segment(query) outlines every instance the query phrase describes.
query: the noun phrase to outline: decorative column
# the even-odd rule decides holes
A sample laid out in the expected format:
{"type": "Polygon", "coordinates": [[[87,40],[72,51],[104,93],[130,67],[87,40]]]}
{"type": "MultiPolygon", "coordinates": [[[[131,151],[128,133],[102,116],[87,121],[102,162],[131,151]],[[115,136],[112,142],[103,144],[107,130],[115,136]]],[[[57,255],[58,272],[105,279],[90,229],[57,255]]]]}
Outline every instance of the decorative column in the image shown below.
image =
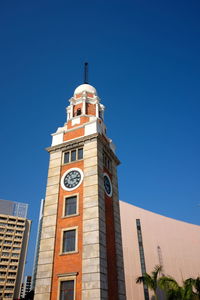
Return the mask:
{"type": "Polygon", "coordinates": [[[86,113],[86,99],[84,96],[83,99],[82,104],[83,102],[82,111],[83,115],[87,114],[86,113]]]}
{"type": "Polygon", "coordinates": [[[99,103],[97,101],[96,106],[96,117],[99,118],[99,103]]]}

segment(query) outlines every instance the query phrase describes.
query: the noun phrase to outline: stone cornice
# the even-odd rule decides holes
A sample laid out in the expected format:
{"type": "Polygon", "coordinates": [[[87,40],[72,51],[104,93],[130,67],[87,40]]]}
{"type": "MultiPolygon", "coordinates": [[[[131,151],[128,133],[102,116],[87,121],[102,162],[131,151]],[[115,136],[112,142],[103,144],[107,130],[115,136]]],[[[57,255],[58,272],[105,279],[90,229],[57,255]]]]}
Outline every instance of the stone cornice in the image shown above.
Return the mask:
{"type": "Polygon", "coordinates": [[[102,134],[96,133],[88,136],[84,136],[76,139],[64,142],[64,143],[49,147],[46,148],[46,149],[49,153],[58,151],[63,150],[61,151],[71,150],[69,149],[80,147],[84,145],[84,143],[93,141],[98,139],[103,145],[104,146],[106,151],[111,157],[115,162],[117,166],[118,164],[119,166],[120,162],[119,160],[112,150],[109,145],[109,143],[102,134]]]}
{"type": "Polygon", "coordinates": [[[57,277],[63,277],[76,276],[80,273],[78,272],[70,272],[72,273],[67,273],[57,274],[57,277]]]}
{"type": "Polygon", "coordinates": [[[104,136],[100,134],[99,133],[98,138],[104,146],[106,151],[111,157],[115,162],[117,166],[118,165],[121,163],[120,161],[112,150],[109,145],[109,142],[106,141],[104,136]]]}
{"type": "Polygon", "coordinates": [[[64,143],[49,147],[48,147],[45,149],[49,152],[52,152],[62,150],[67,150],[72,148],[77,147],[84,145],[85,142],[90,141],[97,139],[98,135],[98,133],[93,134],[88,136],[85,136],[68,141],[64,142],[64,143]]]}

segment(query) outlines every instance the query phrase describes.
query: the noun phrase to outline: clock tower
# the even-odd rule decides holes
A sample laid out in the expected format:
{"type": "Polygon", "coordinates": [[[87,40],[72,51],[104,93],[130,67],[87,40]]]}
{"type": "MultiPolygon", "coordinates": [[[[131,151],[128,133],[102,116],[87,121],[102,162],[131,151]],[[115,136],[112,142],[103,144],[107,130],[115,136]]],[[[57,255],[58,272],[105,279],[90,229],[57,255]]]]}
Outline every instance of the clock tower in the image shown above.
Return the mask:
{"type": "Polygon", "coordinates": [[[46,194],[40,244],[36,279],[35,300],[126,300],[122,245],[118,190],[117,167],[119,163],[112,140],[107,137],[104,121],[104,113],[105,107],[101,103],[95,88],[88,84],[82,84],[75,89],[73,97],[69,101],[69,105],[66,109],[67,115],[67,122],[52,135],[52,144],[47,150],[50,156],[46,194]]]}

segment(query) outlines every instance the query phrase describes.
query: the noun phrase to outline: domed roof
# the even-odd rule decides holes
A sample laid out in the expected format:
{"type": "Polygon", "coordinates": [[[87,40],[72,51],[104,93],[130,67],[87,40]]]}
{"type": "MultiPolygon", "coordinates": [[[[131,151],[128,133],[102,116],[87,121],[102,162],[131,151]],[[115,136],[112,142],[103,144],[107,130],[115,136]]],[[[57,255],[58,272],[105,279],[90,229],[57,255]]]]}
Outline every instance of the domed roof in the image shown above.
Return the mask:
{"type": "Polygon", "coordinates": [[[75,89],[74,94],[81,94],[82,92],[86,92],[91,93],[97,95],[97,93],[96,89],[92,86],[88,84],[83,84],[79,86],[75,89]]]}

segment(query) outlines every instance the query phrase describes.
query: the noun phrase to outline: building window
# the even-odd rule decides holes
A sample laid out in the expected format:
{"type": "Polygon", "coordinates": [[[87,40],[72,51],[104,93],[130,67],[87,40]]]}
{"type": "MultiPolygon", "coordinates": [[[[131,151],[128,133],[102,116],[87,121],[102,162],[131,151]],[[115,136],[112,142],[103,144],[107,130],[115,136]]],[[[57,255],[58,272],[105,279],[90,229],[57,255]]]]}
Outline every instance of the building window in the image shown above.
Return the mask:
{"type": "Polygon", "coordinates": [[[9,218],[9,221],[14,222],[16,222],[16,219],[12,218],[9,218]]]}
{"type": "Polygon", "coordinates": [[[65,164],[79,160],[83,159],[83,148],[77,148],[79,149],[75,149],[70,151],[65,152],[64,155],[63,163],[65,164]]]}
{"type": "Polygon", "coordinates": [[[13,247],[13,250],[18,250],[18,251],[22,248],[18,247],[13,247]]]}
{"type": "Polygon", "coordinates": [[[13,294],[9,293],[4,293],[4,297],[7,298],[12,298],[13,294]]]}
{"type": "Polygon", "coordinates": [[[72,253],[77,251],[77,228],[70,228],[68,229],[63,231],[62,246],[62,253],[72,253]]]}
{"type": "MultiPolygon", "coordinates": [[[[136,226],[138,238],[138,242],[140,258],[141,270],[142,275],[144,275],[146,272],[145,258],[144,254],[144,250],[142,237],[142,233],[140,219],[136,219],[136,226]]],[[[145,285],[143,285],[144,292],[144,296],[145,300],[149,300],[149,296],[148,287],[145,285]]]]}
{"type": "Polygon", "coordinates": [[[76,276],[71,276],[70,274],[70,276],[59,278],[58,293],[59,297],[57,298],[60,300],[75,300],[76,298],[76,276]]]}
{"type": "Polygon", "coordinates": [[[19,223],[24,223],[24,220],[18,220],[19,223]]]}
{"type": "Polygon", "coordinates": [[[8,252],[2,252],[2,256],[9,257],[10,255],[10,253],[8,252]]]}
{"type": "Polygon", "coordinates": [[[83,159],[83,148],[79,148],[78,151],[78,160],[83,159]]]}
{"type": "Polygon", "coordinates": [[[64,205],[64,217],[69,216],[77,215],[78,211],[78,202],[77,195],[72,195],[74,196],[67,197],[65,198],[64,205]]]}
{"type": "Polygon", "coordinates": [[[105,168],[107,168],[111,173],[112,169],[112,165],[111,160],[105,152],[103,152],[103,163],[105,168]]]}
{"type": "Polygon", "coordinates": [[[69,158],[70,152],[65,152],[64,155],[64,164],[69,163],[69,158]]]}
{"type": "Polygon", "coordinates": [[[71,161],[76,161],[76,150],[72,150],[74,151],[71,151],[71,161]]]}
{"type": "Polygon", "coordinates": [[[99,118],[103,119],[102,116],[102,111],[99,110],[99,118]]]}
{"type": "Polygon", "coordinates": [[[60,300],[74,300],[74,289],[75,283],[74,285],[74,280],[68,280],[66,281],[61,281],[60,284],[60,300]]]}
{"type": "Polygon", "coordinates": [[[81,108],[78,108],[76,112],[77,117],[78,116],[81,115],[81,108]]]}

